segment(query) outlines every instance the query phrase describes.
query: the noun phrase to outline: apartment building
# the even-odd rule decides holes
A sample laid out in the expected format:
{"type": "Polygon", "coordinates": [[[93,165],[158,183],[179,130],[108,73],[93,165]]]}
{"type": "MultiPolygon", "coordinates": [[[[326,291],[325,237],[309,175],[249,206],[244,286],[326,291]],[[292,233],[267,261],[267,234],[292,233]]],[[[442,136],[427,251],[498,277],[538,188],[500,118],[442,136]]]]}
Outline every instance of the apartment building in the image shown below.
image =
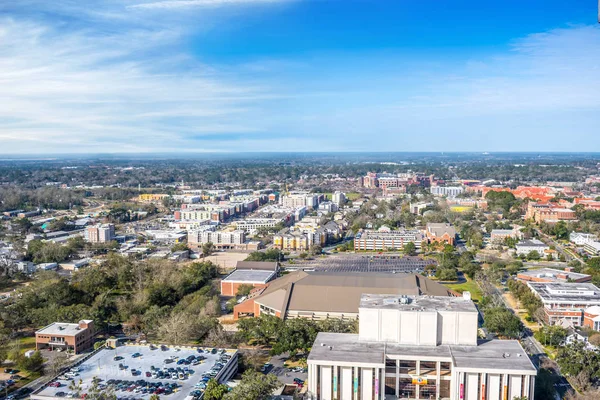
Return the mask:
{"type": "Polygon", "coordinates": [[[302,193],[292,193],[282,197],[282,203],[283,207],[297,208],[301,207],[305,207],[309,209],[316,209],[324,197],[322,194],[302,193]]]}
{"type": "Polygon", "coordinates": [[[332,202],[339,206],[341,206],[346,203],[346,197],[345,193],[338,191],[337,191],[333,193],[332,198],[332,202]]]}
{"type": "Polygon", "coordinates": [[[420,248],[423,240],[423,234],[418,230],[410,230],[404,229],[392,230],[384,225],[376,231],[370,230],[362,230],[358,232],[354,240],[354,247],[355,251],[364,250],[370,251],[377,250],[401,249],[406,244],[410,242],[414,243],[416,248],[420,248]]]}
{"type": "Polygon", "coordinates": [[[280,218],[249,218],[243,220],[234,222],[233,224],[238,230],[242,230],[251,234],[254,234],[258,229],[263,228],[274,228],[277,224],[285,222],[280,218]]]}
{"type": "Polygon", "coordinates": [[[73,351],[76,355],[94,346],[93,345],[95,332],[94,322],[91,320],[81,320],[78,324],[70,323],[61,323],[55,322],[39,330],[35,333],[36,345],[36,350],[49,349],[53,350],[57,349],[73,351]]]}
{"type": "Polygon", "coordinates": [[[600,289],[591,283],[572,283],[556,282],[548,283],[528,282],[527,284],[532,291],[541,299],[544,309],[546,322],[551,325],[555,324],[559,321],[564,319],[570,322],[575,326],[581,326],[583,322],[583,313],[585,309],[594,306],[600,306],[600,289]]]}
{"type": "Polygon", "coordinates": [[[246,239],[244,230],[238,230],[234,231],[188,231],[188,244],[192,247],[200,247],[206,243],[211,243],[218,249],[233,249],[245,244],[246,239]]]}
{"type": "Polygon", "coordinates": [[[114,224],[100,224],[92,226],[86,228],[85,233],[85,238],[88,242],[93,243],[106,243],[114,240],[115,236],[115,228],[114,224]]]}
{"type": "Polygon", "coordinates": [[[478,340],[478,311],[468,295],[464,298],[427,296],[376,294],[362,294],[359,307],[359,334],[319,333],[308,357],[308,376],[307,397],[312,400],[373,400],[396,399],[490,400],[521,398],[533,398],[537,370],[517,340],[478,340]]]}
{"type": "Polygon", "coordinates": [[[160,202],[164,199],[170,196],[171,195],[165,194],[141,194],[137,197],[139,202],[148,203],[153,203],[160,202]]]}

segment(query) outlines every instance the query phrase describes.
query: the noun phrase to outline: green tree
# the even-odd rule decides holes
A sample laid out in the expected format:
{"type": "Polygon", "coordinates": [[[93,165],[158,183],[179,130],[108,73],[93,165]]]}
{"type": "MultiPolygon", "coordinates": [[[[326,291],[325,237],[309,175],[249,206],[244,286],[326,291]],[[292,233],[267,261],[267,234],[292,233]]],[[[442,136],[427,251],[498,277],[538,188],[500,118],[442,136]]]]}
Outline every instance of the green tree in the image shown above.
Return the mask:
{"type": "Polygon", "coordinates": [[[254,289],[253,285],[249,284],[243,284],[239,286],[236,295],[239,296],[248,296],[253,289],[254,289]]]}
{"type": "Polygon", "coordinates": [[[222,400],[225,395],[228,391],[228,386],[223,384],[219,384],[217,380],[213,379],[210,379],[207,384],[204,394],[204,400],[222,400]]]}
{"type": "Polygon", "coordinates": [[[214,244],[211,242],[207,242],[202,245],[202,255],[205,257],[211,255],[214,250],[214,244]]]}
{"type": "Polygon", "coordinates": [[[234,389],[224,396],[224,400],[266,400],[270,398],[274,390],[279,387],[280,383],[275,375],[271,374],[265,375],[255,371],[249,370],[243,374],[241,382],[234,389]]]}
{"type": "Polygon", "coordinates": [[[273,346],[271,353],[274,355],[278,355],[284,353],[289,353],[293,357],[299,352],[308,353],[317,336],[318,330],[317,324],[314,321],[303,318],[298,318],[286,320],[282,328],[278,333],[276,342],[273,346]]]}
{"type": "Polygon", "coordinates": [[[403,251],[405,255],[407,255],[412,256],[416,254],[416,247],[414,243],[412,242],[407,242],[403,247],[403,251]]]}
{"type": "Polygon", "coordinates": [[[514,338],[518,337],[523,327],[520,319],[511,312],[511,311],[504,307],[494,307],[485,309],[484,318],[484,326],[489,330],[499,335],[514,338]]]}
{"type": "Polygon", "coordinates": [[[183,242],[181,242],[174,244],[171,248],[171,252],[183,251],[188,250],[188,246],[187,243],[183,242]]]}

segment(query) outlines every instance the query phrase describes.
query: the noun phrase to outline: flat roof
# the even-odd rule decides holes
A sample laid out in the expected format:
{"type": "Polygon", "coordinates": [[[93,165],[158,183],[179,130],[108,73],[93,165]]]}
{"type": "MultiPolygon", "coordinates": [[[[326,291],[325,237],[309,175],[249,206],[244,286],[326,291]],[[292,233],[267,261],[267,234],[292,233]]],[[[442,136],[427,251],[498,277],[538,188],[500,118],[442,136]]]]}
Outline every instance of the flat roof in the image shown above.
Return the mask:
{"type": "Polygon", "coordinates": [[[465,369],[517,371],[523,373],[536,374],[537,370],[518,341],[510,340],[482,340],[475,346],[442,345],[436,346],[422,346],[366,341],[360,341],[357,334],[328,333],[320,332],[317,337],[307,360],[317,362],[358,363],[385,365],[386,355],[395,358],[402,356],[433,361],[446,359],[458,368],[465,369]]]}
{"type": "Polygon", "coordinates": [[[585,282],[581,283],[545,282],[547,283],[527,282],[527,285],[538,294],[543,301],[557,301],[572,302],[579,301],[586,303],[600,304],[600,289],[593,284],[585,282]]]}
{"type": "Polygon", "coordinates": [[[251,282],[266,283],[275,275],[275,271],[265,270],[235,270],[225,278],[224,277],[223,281],[228,282],[251,282]]]}
{"type": "Polygon", "coordinates": [[[524,240],[517,243],[516,246],[525,247],[550,247],[541,241],[536,239],[531,239],[533,240],[524,240]]]}
{"type": "Polygon", "coordinates": [[[396,309],[406,311],[449,311],[472,312],[477,313],[477,309],[472,301],[461,297],[435,296],[421,295],[422,296],[406,295],[402,296],[389,294],[362,294],[360,301],[359,308],[388,309],[396,309]]]}
{"type": "MultiPolygon", "coordinates": [[[[63,323],[55,322],[37,331],[36,330],[36,334],[51,335],[58,335],[73,336],[85,330],[84,328],[80,328],[78,323],[63,323]]],[[[85,320],[81,322],[89,323],[93,321],[92,320],[85,320]]]]}
{"type": "Polygon", "coordinates": [[[554,279],[558,281],[565,281],[566,279],[561,279],[556,276],[560,274],[567,276],[567,279],[579,279],[587,278],[591,277],[591,275],[573,272],[570,272],[558,269],[548,268],[541,268],[537,269],[532,269],[524,271],[520,271],[517,275],[521,275],[534,277],[554,279]]]}
{"type": "MultiPolygon", "coordinates": [[[[75,378],[78,383],[81,378],[82,395],[91,386],[92,380],[96,377],[101,379],[101,384],[106,384],[110,379],[128,381],[132,383],[141,379],[147,382],[177,383],[179,390],[169,395],[161,394],[160,398],[170,400],[183,400],[194,390],[194,386],[202,380],[202,375],[210,370],[219,360],[222,355],[204,352],[199,354],[196,347],[180,346],[173,347],[167,346],[169,350],[163,351],[159,348],[151,350],[149,345],[124,345],[113,349],[107,348],[101,350],[79,365],[80,370],[75,378]],[[151,371],[151,366],[162,369],[164,366],[169,368],[188,367],[192,371],[186,379],[182,380],[146,377],[145,373],[151,371]],[[163,361],[170,357],[186,358],[192,355],[201,355],[206,358],[200,365],[177,365],[175,361],[167,364],[163,361]],[[142,373],[133,377],[131,369],[137,370],[142,373]],[[118,364],[123,364],[127,369],[120,369],[118,364]],[[141,353],[139,357],[133,357],[133,353],[141,353]],[[124,358],[115,361],[115,356],[124,358]]],[[[58,387],[47,386],[31,396],[35,399],[51,399],[58,398],[55,393],[62,392],[68,395],[70,381],[63,379],[54,379],[62,385],[58,387]]],[[[137,393],[120,390],[115,390],[115,394],[119,398],[129,397],[141,400],[148,400],[152,394],[137,393]]],[[[226,350],[226,354],[230,355],[232,360],[237,361],[233,356],[237,350],[226,350]]],[[[220,371],[225,371],[228,366],[224,366],[220,371]]]]}

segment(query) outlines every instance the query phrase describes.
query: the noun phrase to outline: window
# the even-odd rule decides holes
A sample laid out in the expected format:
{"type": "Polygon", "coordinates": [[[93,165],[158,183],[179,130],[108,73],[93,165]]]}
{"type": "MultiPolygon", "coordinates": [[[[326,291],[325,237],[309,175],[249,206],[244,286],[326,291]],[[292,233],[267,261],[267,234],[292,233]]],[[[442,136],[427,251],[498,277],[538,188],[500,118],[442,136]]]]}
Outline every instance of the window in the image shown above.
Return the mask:
{"type": "Polygon", "coordinates": [[[420,364],[420,374],[421,376],[428,375],[436,376],[437,374],[437,363],[433,361],[421,361],[420,364]]]}
{"type": "Polygon", "coordinates": [[[412,378],[401,378],[399,381],[399,397],[402,398],[412,398],[416,397],[416,388],[414,384],[412,384],[412,378]]]}
{"type": "Polygon", "coordinates": [[[440,390],[440,398],[445,399],[449,399],[450,397],[450,380],[443,380],[439,382],[440,390]]]}
{"type": "Polygon", "coordinates": [[[394,395],[396,394],[396,378],[394,377],[386,377],[385,380],[385,394],[394,395]]]}
{"type": "Polygon", "coordinates": [[[396,368],[397,362],[396,360],[386,359],[386,374],[396,374],[396,368]]]}
{"type": "Polygon", "coordinates": [[[401,360],[399,363],[400,374],[407,374],[412,375],[416,374],[416,361],[407,361],[401,360]]]}

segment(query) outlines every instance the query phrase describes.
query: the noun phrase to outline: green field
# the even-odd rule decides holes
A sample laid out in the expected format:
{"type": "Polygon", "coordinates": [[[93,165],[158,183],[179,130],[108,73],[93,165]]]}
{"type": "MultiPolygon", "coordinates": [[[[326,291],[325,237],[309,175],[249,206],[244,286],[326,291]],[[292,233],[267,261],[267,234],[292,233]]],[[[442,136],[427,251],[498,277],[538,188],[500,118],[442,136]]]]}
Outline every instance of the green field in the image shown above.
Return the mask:
{"type": "Polygon", "coordinates": [[[350,193],[346,193],[346,198],[350,201],[354,201],[362,197],[362,195],[361,193],[353,192],[348,192],[350,193]]]}
{"type": "Polygon", "coordinates": [[[477,302],[481,301],[482,297],[482,293],[478,285],[472,280],[468,279],[467,282],[461,283],[451,284],[447,284],[443,285],[451,289],[460,293],[467,291],[471,292],[471,297],[473,301],[477,302]]]}

